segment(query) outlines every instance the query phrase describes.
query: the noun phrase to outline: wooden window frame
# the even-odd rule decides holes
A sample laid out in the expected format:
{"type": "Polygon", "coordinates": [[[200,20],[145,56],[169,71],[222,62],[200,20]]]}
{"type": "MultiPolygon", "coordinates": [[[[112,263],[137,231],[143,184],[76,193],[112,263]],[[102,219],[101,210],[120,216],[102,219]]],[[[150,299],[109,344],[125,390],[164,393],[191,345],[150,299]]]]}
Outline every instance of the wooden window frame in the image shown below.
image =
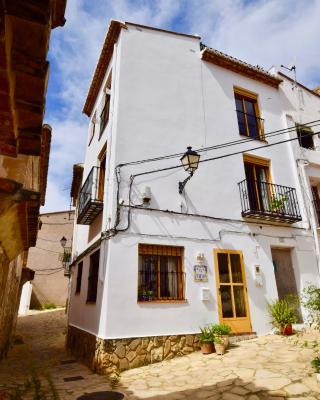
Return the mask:
{"type": "Polygon", "coordinates": [[[184,267],[183,263],[184,259],[184,247],[178,246],[146,244],[138,244],[138,267],[139,265],[139,257],[144,255],[149,256],[157,256],[157,297],[154,299],[146,301],[144,300],[139,300],[139,266],[138,269],[137,296],[137,302],[142,304],[153,303],[186,303],[187,301],[185,298],[185,288],[184,267]],[[174,256],[178,258],[178,276],[177,287],[178,295],[179,299],[161,297],[160,292],[160,256],[174,256]]]}
{"type": "Polygon", "coordinates": [[[83,269],[83,261],[82,261],[78,263],[77,268],[77,272],[76,285],[75,294],[80,294],[81,290],[82,277],[83,269]]]}
{"type": "Polygon", "coordinates": [[[86,303],[96,303],[97,296],[98,290],[98,282],[100,258],[100,249],[90,255],[90,262],[88,278],[87,298],[86,303]],[[97,258],[98,260],[97,264],[94,264],[94,258],[97,258]]]}
{"type": "Polygon", "coordinates": [[[98,156],[99,164],[99,168],[98,187],[98,197],[97,195],[98,200],[103,201],[104,197],[105,178],[106,166],[106,158],[107,146],[107,142],[103,147],[98,156]],[[104,165],[104,168],[101,166],[104,165]]]}
{"type": "MultiPolygon", "coordinates": [[[[263,120],[261,117],[259,103],[259,98],[258,94],[255,93],[243,88],[236,86],[233,87],[234,91],[234,96],[235,100],[237,95],[238,96],[242,98],[243,109],[246,110],[244,102],[245,99],[253,100],[254,101],[253,106],[254,104],[255,117],[257,118],[258,128],[258,137],[254,137],[254,139],[266,142],[264,134],[264,127],[262,122],[263,120]]],[[[246,131],[246,135],[239,133],[242,136],[253,138],[249,133],[249,128],[247,118],[246,111],[244,111],[244,116],[246,131]]],[[[236,114],[238,112],[237,108],[236,110],[236,114]]]]}
{"type": "Polygon", "coordinates": [[[91,121],[90,132],[90,134],[88,146],[90,146],[91,143],[93,139],[95,134],[96,124],[96,111],[95,111],[91,121]]]}
{"type": "Polygon", "coordinates": [[[103,92],[103,106],[100,115],[100,122],[99,141],[102,136],[105,129],[108,124],[110,115],[110,111],[111,91],[112,73],[112,69],[108,76],[103,92]]]}
{"type": "MultiPolygon", "coordinates": [[[[272,160],[265,158],[249,154],[243,154],[244,169],[245,167],[245,163],[251,164],[255,166],[261,166],[267,168],[267,182],[268,184],[272,184],[271,171],[270,165],[272,160]]],[[[260,199],[258,194],[259,192],[258,184],[257,181],[256,170],[255,167],[253,171],[254,171],[255,189],[257,194],[257,198],[259,209],[261,209],[260,199]]],[[[270,198],[272,197],[273,193],[270,193],[270,190],[268,185],[268,189],[270,198]]]]}

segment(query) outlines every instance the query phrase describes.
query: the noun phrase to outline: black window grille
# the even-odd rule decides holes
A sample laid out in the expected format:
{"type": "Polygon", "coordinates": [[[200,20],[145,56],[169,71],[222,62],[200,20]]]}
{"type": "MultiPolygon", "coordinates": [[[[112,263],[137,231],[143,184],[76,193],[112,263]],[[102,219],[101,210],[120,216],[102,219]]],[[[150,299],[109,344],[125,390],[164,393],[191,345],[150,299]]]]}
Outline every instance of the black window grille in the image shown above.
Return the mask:
{"type": "Polygon", "coordinates": [[[185,273],[182,270],[182,250],[180,254],[170,255],[170,247],[164,245],[164,250],[161,255],[161,246],[148,246],[151,254],[139,254],[138,290],[138,301],[174,300],[184,300],[185,273]]]}
{"type": "Polygon", "coordinates": [[[97,252],[93,253],[90,257],[90,263],[88,281],[87,302],[96,302],[97,294],[98,281],[99,265],[100,251],[98,250],[97,252]]]}
{"type": "Polygon", "coordinates": [[[76,289],[75,293],[78,294],[79,294],[81,290],[82,274],[83,266],[83,262],[80,262],[78,265],[77,273],[76,284],[76,289]]]}

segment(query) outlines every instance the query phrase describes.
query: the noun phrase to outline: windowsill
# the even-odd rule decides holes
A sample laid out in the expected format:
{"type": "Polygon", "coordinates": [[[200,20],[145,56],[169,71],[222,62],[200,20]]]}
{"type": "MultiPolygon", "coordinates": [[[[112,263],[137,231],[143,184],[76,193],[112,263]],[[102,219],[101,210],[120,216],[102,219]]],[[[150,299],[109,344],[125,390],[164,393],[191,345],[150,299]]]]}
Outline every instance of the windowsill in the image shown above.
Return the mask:
{"type": "Polygon", "coordinates": [[[182,300],[158,300],[142,301],[138,300],[137,303],[140,304],[147,304],[167,303],[186,303],[189,301],[186,299],[182,300]]]}
{"type": "Polygon", "coordinates": [[[239,136],[245,138],[259,141],[264,143],[268,143],[268,141],[267,140],[260,137],[258,138],[259,137],[254,137],[253,139],[253,137],[241,134],[239,134],[239,136]]]}

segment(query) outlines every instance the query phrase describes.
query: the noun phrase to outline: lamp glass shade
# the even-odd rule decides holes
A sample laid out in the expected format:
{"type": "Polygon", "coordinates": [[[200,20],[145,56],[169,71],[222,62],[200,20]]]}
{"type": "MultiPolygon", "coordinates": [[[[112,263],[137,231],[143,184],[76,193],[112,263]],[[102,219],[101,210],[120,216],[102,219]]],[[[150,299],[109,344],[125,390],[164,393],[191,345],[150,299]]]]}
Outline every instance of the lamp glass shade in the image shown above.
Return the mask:
{"type": "Polygon", "coordinates": [[[60,239],[60,243],[62,247],[65,247],[67,242],[67,240],[64,236],[60,239]]]}
{"type": "Polygon", "coordinates": [[[182,165],[187,172],[192,173],[198,168],[199,161],[200,159],[200,155],[196,152],[192,150],[192,147],[187,147],[187,152],[180,158],[182,165]]]}

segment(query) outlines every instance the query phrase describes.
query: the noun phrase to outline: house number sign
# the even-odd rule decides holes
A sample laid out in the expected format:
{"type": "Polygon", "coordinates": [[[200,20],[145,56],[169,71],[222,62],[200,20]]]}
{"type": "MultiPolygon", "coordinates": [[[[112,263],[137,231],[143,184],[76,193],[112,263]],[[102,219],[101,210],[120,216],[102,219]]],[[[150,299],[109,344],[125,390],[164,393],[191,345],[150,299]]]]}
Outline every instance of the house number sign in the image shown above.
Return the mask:
{"type": "Polygon", "coordinates": [[[194,265],[194,281],[197,282],[208,282],[208,275],[207,266],[203,265],[194,265]]]}

